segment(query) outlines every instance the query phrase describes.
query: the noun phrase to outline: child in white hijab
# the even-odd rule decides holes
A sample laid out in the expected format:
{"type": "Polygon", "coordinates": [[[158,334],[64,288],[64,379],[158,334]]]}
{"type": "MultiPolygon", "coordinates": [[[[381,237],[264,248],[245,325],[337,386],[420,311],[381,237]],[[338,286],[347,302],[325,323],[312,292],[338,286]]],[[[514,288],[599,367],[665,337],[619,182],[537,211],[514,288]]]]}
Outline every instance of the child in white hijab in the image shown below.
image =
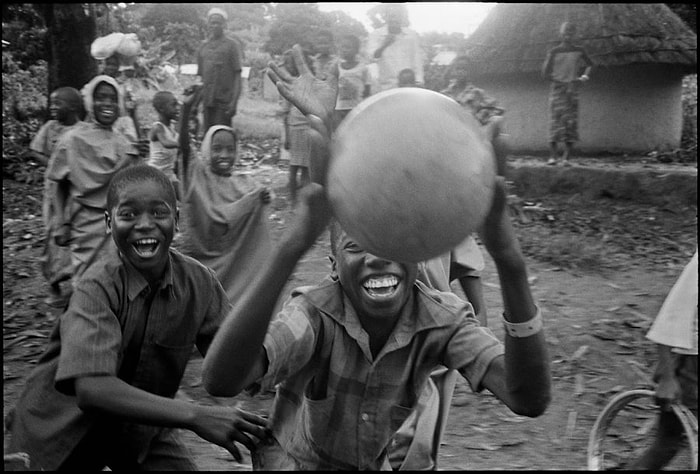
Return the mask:
{"type": "Polygon", "coordinates": [[[211,126],[203,138],[200,156],[190,160],[188,118],[192,105],[196,100],[196,92],[185,100],[180,120],[180,161],[178,165],[178,172],[181,185],[182,206],[180,223],[182,232],[180,251],[198,260],[215,271],[231,302],[235,302],[249,281],[250,276],[270,252],[272,244],[266,208],[271,200],[270,191],[251,182],[244,176],[236,175],[233,170],[237,154],[237,138],[232,128],[221,125],[211,126]]]}
{"type": "Polygon", "coordinates": [[[123,107],[120,87],[115,79],[106,75],[98,75],[85,85],[81,91],[87,116],[86,120],[65,133],[57,143],[46,174],[48,179],[56,183],[56,212],[50,225],[57,245],[70,246],[72,261],[75,270],[73,282],[112,245],[112,239],[105,233],[104,226],[107,188],[112,176],[121,169],[137,162],[138,152],[130,140],[115,130],[114,125],[123,107]]]}

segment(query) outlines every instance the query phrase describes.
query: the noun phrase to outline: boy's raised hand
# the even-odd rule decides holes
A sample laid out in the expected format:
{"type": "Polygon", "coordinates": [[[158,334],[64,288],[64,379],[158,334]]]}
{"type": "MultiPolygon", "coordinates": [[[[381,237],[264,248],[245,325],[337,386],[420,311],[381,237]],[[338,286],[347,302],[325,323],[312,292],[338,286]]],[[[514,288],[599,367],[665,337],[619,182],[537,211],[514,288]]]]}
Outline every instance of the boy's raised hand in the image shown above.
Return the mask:
{"type": "Polygon", "coordinates": [[[201,86],[197,84],[190,86],[183,91],[184,99],[182,105],[191,107],[198,102],[201,97],[201,86]]]}
{"type": "Polygon", "coordinates": [[[269,62],[268,76],[277,87],[279,92],[305,115],[314,115],[321,118],[324,123],[329,123],[336,104],[338,85],[338,78],[331,73],[326,80],[317,79],[309,69],[305,61],[301,45],[295,45],[292,49],[294,61],[299,73],[299,77],[293,77],[283,68],[273,62],[269,62]]]}
{"type": "Polygon", "coordinates": [[[267,420],[259,416],[234,407],[212,406],[201,406],[197,407],[199,412],[192,430],[199,436],[228,450],[237,462],[242,462],[243,458],[235,443],[240,443],[247,447],[251,452],[255,450],[260,440],[267,440],[271,435],[267,420]]]}
{"type": "Polygon", "coordinates": [[[299,204],[295,209],[295,217],[290,225],[291,245],[298,245],[300,250],[304,251],[314,244],[319,235],[325,230],[331,216],[330,206],[327,200],[324,189],[320,184],[311,182],[300,191],[300,200],[299,204]]]}

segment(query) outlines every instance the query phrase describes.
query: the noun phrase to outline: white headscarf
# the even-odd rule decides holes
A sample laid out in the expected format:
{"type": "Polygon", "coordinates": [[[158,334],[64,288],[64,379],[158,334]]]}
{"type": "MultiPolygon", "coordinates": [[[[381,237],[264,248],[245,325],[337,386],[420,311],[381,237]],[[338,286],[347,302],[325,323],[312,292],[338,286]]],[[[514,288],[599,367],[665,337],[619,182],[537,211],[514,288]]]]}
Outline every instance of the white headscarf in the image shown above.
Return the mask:
{"type": "Polygon", "coordinates": [[[117,93],[119,109],[119,114],[120,116],[124,114],[125,110],[123,93],[119,84],[113,77],[106,75],[98,75],[84,85],[81,91],[83,98],[84,105],[88,119],[95,122],[94,111],[94,95],[96,87],[101,83],[106,83],[114,87],[117,93]]]}
{"type": "Polygon", "coordinates": [[[199,157],[205,164],[209,165],[211,160],[211,148],[213,137],[215,133],[222,130],[226,130],[232,133],[235,138],[236,136],[235,131],[230,127],[222,125],[213,125],[208,129],[203,138],[201,144],[199,157]]]}

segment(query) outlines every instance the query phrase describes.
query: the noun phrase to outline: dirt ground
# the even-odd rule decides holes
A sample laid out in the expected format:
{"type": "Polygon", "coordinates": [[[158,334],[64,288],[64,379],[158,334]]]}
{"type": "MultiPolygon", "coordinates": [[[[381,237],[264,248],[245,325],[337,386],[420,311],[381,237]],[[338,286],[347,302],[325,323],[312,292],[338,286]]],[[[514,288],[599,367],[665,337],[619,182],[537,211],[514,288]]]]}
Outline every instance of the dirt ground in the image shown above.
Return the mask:
{"type": "MultiPolygon", "coordinates": [[[[489,393],[473,394],[464,380],[458,383],[441,449],[438,467],[445,470],[506,470],[511,469],[586,470],[588,439],[593,423],[605,404],[617,393],[634,388],[649,387],[655,358],[653,346],[643,337],[672,285],[697,246],[697,207],[667,209],[611,200],[588,202],[578,197],[552,195],[537,201],[550,212],[532,214],[529,219],[514,219],[526,254],[532,291],[543,312],[553,377],[553,399],[547,412],[539,418],[530,419],[514,415],[489,393]]],[[[38,267],[43,235],[40,214],[40,188],[3,179],[3,324],[4,414],[12,406],[58,315],[44,303],[46,288],[38,267]]],[[[291,216],[285,191],[286,173],[284,164],[258,162],[246,170],[277,193],[269,213],[275,236],[279,236],[291,216]]],[[[214,398],[205,393],[200,381],[201,356],[193,355],[179,395],[207,404],[242,403],[242,407],[265,414],[271,405],[272,393],[253,398],[243,395],[230,399],[214,398]]],[[[185,432],[202,470],[251,470],[250,458],[246,452],[243,464],[236,463],[226,451],[185,432]]],[[[286,289],[315,281],[327,271],[328,238],[323,236],[300,263],[286,289]]],[[[490,328],[503,339],[500,315],[502,310],[498,279],[490,258],[484,253],[487,264],[483,279],[490,328]]]]}

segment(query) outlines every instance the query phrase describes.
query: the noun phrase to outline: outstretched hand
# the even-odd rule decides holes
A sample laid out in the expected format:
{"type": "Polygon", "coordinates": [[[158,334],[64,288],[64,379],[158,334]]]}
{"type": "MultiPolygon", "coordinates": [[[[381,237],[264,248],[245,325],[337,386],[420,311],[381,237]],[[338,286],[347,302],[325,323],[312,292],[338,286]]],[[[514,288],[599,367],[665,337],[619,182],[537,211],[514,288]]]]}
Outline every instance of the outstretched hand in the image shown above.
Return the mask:
{"type": "Polygon", "coordinates": [[[270,437],[271,433],[267,425],[267,420],[259,416],[234,407],[199,406],[200,412],[193,430],[197,435],[228,450],[237,462],[242,462],[243,458],[235,443],[240,443],[247,447],[251,452],[255,450],[259,442],[270,437]]]}
{"type": "Polygon", "coordinates": [[[295,44],[292,50],[296,67],[299,72],[299,77],[294,77],[287,71],[273,62],[269,62],[268,76],[276,86],[281,95],[287,99],[305,115],[314,115],[321,118],[324,123],[329,123],[336,104],[338,85],[338,80],[336,76],[331,74],[324,80],[316,78],[309,69],[304,59],[301,46],[295,44]]]}

